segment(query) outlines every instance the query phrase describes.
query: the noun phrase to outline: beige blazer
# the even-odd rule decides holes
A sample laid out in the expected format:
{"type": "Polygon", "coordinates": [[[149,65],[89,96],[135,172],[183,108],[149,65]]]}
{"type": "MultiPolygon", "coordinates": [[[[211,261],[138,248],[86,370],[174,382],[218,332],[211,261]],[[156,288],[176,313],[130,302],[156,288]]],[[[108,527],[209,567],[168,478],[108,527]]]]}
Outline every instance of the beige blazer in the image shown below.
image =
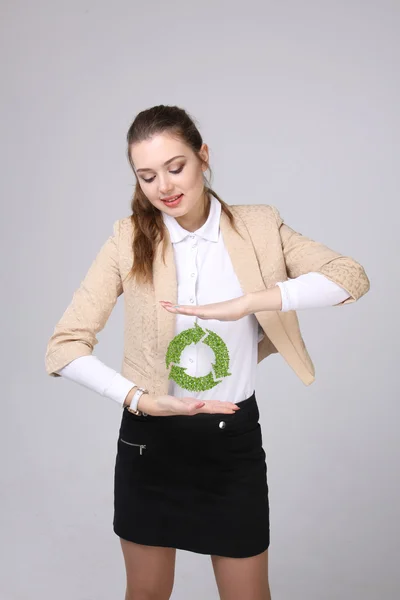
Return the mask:
{"type": "MultiPolygon", "coordinates": [[[[158,300],[177,301],[177,282],[172,243],[166,230],[168,242],[164,265],[162,258],[162,242],[158,245],[154,265],[154,284],[137,285],[129,275],[133,259],[132,245],[133,231],[130,216],[115,222],[113,233],[102,247],[54,330],[48,343],[45,360],[46,370],[49,375],[58,376],[55,372],[77,357],[91,354],[97,341],[96,335],[103,329],[121,293],[124,299],[124,354],[121,373],[130,380],[145,387],[153,394],[167,394],[169,373],[164,362],[167,348],[175,333],[175,315],[164,310],[158,300]]],[[[343,256],[295,231],[285,224],[276,208],[268,205],[231,205],[240,235],[231,227],[228,217],[222,211],[220,225],[223,239],[244,294],[272,287],[278,282],[312,271],[321,273],[347,290],[350,296],[343,304],[353,303],[369,290],[369,280],[362,266],[350,257],[343,256]]],[[[304,343],[295,311],[263,311],[255,314],[266,336],[258,345],[258,363],[272,353],[279,352],[302,381],[308,385],[314,381],[315,369],[304,343]]]]}

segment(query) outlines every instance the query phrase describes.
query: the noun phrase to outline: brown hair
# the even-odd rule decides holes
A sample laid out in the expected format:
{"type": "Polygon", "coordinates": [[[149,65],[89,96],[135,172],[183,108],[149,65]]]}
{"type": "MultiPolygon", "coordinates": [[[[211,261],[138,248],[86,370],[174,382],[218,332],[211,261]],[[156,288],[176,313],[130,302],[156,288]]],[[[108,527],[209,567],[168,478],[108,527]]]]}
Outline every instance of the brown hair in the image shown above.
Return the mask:
{"type": "MultiPolygon", "coordinates": [[[[127,133],[127,156],[136,178],[136,184],[131,204],[132,214],[131,219],[134,230],[133,253],[134,259],[130,274],[140,282],[152,282],[153,278],[152,271],[156,248],[159,242],[163,241],[163,258],[165,262],[166,237],[164,224],[161,211],[151,204],[140,187],[131,156],[130,151],[132,145],[150,138],[154,135],[166,132],[177,137],[187,144],[202,162],[199,154],[203,141],[198,129],[193,120],[185,110],[176,106],[158,105],[141,112],[136,116],[127,133]]],[[[215,197],[221,204],[222,209],[228,217],[233,228],[237,231],[233,215],[228,206],[211,188],[204,175],[204,186],[205,192],[215,197]]],[[[212,171],[207,163],[207,168],[212,171]]]]}

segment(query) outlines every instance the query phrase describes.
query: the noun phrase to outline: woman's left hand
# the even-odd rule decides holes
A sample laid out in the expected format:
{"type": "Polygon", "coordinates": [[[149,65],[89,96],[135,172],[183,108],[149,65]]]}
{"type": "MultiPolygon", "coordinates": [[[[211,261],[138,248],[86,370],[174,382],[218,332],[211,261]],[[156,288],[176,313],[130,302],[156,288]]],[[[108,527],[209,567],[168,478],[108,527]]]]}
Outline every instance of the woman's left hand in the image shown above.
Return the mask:
{"type": "Polygon", "coordinates": [[[160,301],[160,303],[168,312],[186,315],[195,316],[205,320],[212,319],[223,321],[236,321],[250,314],[248,298],[245,295],[243,296],[226,301],[198,306],[182,305],[177,306],[167,301],[160,301]]]}

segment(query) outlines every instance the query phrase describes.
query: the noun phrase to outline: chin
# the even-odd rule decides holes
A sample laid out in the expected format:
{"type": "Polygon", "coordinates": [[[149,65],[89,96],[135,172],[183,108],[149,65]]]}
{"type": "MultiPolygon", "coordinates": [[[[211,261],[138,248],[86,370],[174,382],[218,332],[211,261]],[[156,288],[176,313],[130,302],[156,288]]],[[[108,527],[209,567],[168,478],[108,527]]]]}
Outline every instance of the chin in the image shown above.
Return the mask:
{"type": "Polygon", "coordinates": [[[169,212],[167,213],[174,217],[181,217],[189,213],[189,210],[187,208],[183,207],[176,207],[178,208],[166,210],[165,212],[169,212]]]}

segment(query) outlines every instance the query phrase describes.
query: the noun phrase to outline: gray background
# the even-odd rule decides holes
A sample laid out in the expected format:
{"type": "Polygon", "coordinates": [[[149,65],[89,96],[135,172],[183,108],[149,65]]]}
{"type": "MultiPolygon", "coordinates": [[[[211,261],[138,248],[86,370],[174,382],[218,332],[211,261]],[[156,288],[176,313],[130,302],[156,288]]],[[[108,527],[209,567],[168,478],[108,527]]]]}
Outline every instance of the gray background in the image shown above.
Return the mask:
{"type": "MultiPolygon", "coordinates": [[[[269,475],[271,511],[270,577],[273,600],[395,600],[400,594],[399,568],[398,393],[398,297],[399,53],[400,8],[397,1],[331,1],[230,2],[35,1],[1,1],[1,115],[2,373],[3,389],[1,422],[0,599],[110,600],[124,597],[125,573],[118,539],[112,531],[113,470],[121,411],[115,403],[66,380],[48,378],[44,369],[44,354],[48,338],[116,219],[128,215],[134,179],[125,157],[125,133],[137,112],[158,103],[178,104],[194,115],[210,148],[215,190],[229,203],[264,203],[276,205],[290,226],[362,262],[372,282],[371,292],[354,305],[301,312],[303,334],[318,371],[315,384],[306,388],[278,355],[259,366],[257,389],[269,475]]],[[[178,552],[174,600],[218,598],[209,557],[178,552]]],[[[122,356],[122,304],[120,300],[100,338],[95,354],[118,370],[122,356]]]]}

